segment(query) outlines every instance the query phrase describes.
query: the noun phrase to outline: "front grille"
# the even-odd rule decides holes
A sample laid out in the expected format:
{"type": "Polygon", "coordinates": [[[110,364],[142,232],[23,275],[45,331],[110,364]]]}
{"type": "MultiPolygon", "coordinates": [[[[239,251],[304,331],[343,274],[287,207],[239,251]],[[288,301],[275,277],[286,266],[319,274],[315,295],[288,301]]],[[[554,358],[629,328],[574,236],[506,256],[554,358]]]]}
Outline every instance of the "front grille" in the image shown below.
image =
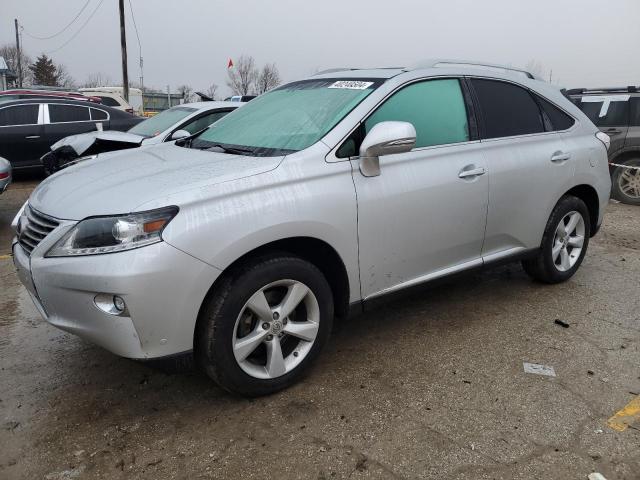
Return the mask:
{"type": "Polygon", "coordinates": [[[55,219],[39,212],[27,205],[20,220],[18,242],[29,255],[35,247],[52,231],[59,225],[59,222],[55,219]]]}

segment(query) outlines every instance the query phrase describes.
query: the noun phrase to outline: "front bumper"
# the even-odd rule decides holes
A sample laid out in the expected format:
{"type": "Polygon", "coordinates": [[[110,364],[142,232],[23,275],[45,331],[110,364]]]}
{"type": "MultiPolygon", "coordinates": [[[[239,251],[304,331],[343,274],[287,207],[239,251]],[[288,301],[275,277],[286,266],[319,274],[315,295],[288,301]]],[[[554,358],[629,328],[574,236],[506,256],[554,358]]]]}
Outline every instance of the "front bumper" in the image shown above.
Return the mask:
{"type": "Polygon", "coordinates": [[[29,256],[16,241],[13,245],[13,256],[20,280],[29,292],[42,316],[52,325],[95,343],[120,356],[138,359],[151,359],[181,353],[192,349],[195,326],[201,304],[220,271],[164,242],[129,251],[100,255],[58,258],[45,258],[44,254],[68,229],[68,225],[61,225],[39,244],[29,256]],[[127,304],[127,312],[123,315],[111,315],[98,308],[94,302],[95,296],[100,293],[121,296],[127,304]]]}

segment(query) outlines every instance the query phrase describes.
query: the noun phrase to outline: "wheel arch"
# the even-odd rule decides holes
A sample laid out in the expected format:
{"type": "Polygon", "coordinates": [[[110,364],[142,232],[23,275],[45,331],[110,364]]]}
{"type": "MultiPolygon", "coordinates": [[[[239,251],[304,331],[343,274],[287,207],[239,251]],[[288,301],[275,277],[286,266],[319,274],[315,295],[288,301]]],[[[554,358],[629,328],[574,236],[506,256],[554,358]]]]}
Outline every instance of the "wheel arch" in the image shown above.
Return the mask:
{"type": "Polygon", "coordinates": [[[566,195],[570,195],[581,199],[585,204],[589,212],[590,226],[591,224],[590,236],[596,235],[596,227],[599,216],[600,203],[598,194],[595,188],[586,184],[582,184],[573,187],[564,194],[566,195]]]}
{"type": "MultiPolygon", "coordinates": [[[[349,310],[350,286],[347,270],[344,262],[336,250],[328,242],[312,237],[299,236],[280,239],[259,246],[243,254],[228,265],[210,287],[201,304],[198,316],[199,321],[205,305],[219,284],[229,275],[240,266],[257,258],[270,253],[282,253],[294,255],[304,259],[316,266],[325,276],[331,289],[334,302],[334,309],[336,317],[343,317],[347,315],[349,310]]],[[[194,342],[197,330],[196,328],[194,334],[194,342]]]]}

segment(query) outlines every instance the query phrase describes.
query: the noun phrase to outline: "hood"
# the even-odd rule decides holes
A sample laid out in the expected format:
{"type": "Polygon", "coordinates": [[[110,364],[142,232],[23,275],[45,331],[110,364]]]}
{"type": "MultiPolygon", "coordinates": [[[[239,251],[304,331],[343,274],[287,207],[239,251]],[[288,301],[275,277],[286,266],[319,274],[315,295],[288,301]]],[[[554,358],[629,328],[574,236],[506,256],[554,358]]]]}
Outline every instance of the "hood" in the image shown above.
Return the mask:
{"type": "MultiPolygon", "coordinates": [[[[116,131],[94,131],[81,134],[69,136],[62,139],[55,143],[51,147],[51,151],[57,150],[63,147],[71,147],[78,156],[82,155],[95,145],[97,146],[101,144],[106,145],[113,143],[120,144],[122,143],[127,144],[140,145],[145,137],[132,133],[116,131]]],[[[93,151],[90,153],[100,153],[99,148],[98,151],[93,151]]]]}
{"type": "Polygon", "coordinates": [[[183,191],[201,188],[266,172],[277,167],[284,157],[252,157],[182,148],[171,144],[163,144],[152,147],[114,152],[75,164],[45,179],[33,192],[29,201],[34,208],[46,214],[60,219],[79,220],[88,216],[121,214],[136,211],[137,207],[155,199],[183,191]]]}

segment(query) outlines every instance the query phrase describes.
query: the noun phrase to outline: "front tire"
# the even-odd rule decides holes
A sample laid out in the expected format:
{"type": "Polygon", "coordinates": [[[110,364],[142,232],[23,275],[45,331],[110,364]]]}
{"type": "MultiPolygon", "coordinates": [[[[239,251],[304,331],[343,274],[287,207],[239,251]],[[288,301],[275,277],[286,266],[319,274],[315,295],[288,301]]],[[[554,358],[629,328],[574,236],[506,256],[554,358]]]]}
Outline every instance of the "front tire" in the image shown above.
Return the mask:
{"type": "Polygon", "coordinates": [[[639,167],[634,169],[621,167],[616,167],[612,175],[612,197],[625,204],[640,205],[640,159],[631,159],[621,163],[623,165],[633,167],[639,167]]]}
{"type": "Polygon", "coordinates": [[[559,283],[567,280],[573,276],[581,264],[586,253],[590,236],[590,219],[588,209],[582,200],[574,196],[566,195],[561,198],[554,208],[547,223],[539,251],[535,257],[522,262],[525,272],[535,280],[550,284],[559,283]]]}
{"type": "Polygon", "coordinates": [[[288,387],[302,378],[328,340],[332,325],[334,310],[332,294],[327,280],[316,266],[300,258],[283,254],[275,256],[258,258],[231,271],[218,282],[205,304],[199,320],[196,335],[196,357],[207,374],[224,389],[237,394],[251,397],[270,394],[288,387]]]}

